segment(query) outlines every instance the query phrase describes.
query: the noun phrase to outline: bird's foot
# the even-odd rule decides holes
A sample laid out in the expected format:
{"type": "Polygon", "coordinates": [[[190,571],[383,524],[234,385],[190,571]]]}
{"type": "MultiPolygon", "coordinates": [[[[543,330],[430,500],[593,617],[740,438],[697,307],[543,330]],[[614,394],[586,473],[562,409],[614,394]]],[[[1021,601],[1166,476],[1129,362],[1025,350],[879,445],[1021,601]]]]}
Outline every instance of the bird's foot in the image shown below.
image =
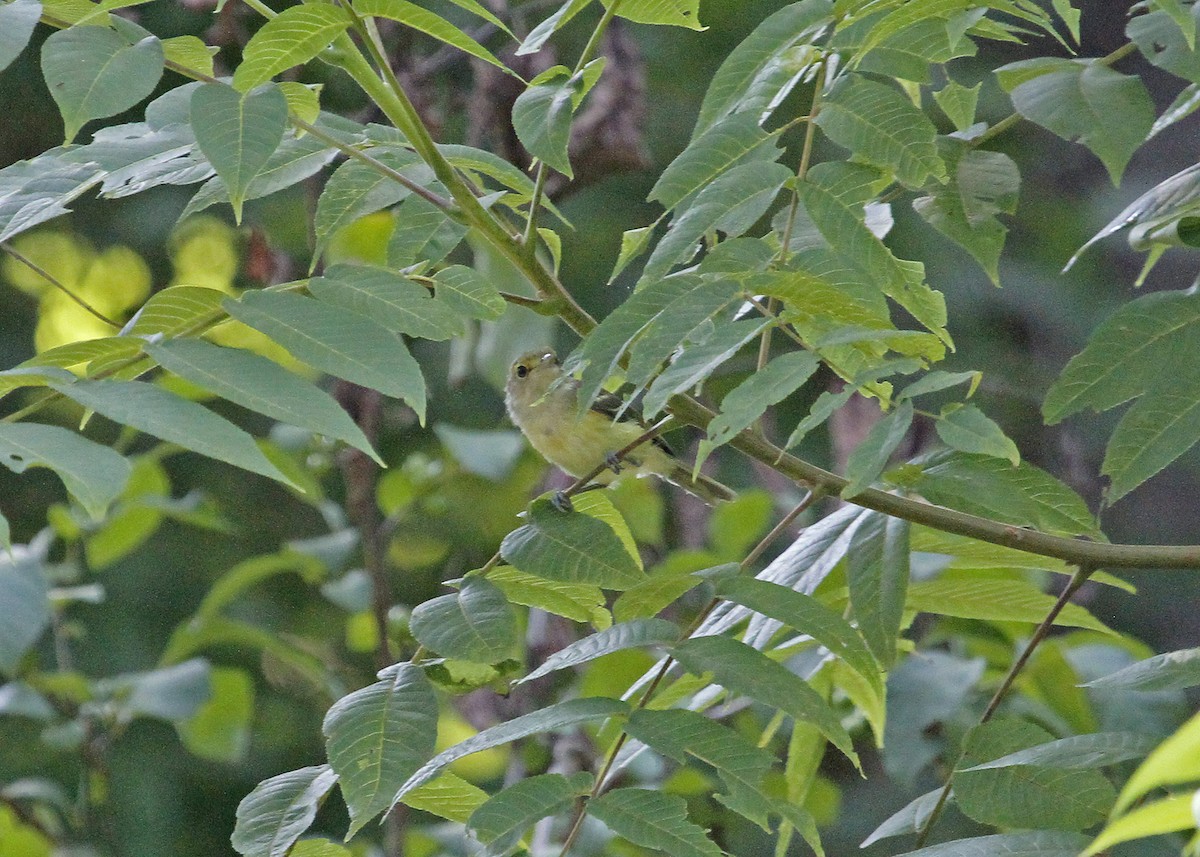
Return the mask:
{"type": "Polygon", "coordinates": [[[570,498],[565,491],[560,491],[555,492],[550,501],[552,506],[560,512],[567,513],[572,513],[574,508],[570,498]]]}

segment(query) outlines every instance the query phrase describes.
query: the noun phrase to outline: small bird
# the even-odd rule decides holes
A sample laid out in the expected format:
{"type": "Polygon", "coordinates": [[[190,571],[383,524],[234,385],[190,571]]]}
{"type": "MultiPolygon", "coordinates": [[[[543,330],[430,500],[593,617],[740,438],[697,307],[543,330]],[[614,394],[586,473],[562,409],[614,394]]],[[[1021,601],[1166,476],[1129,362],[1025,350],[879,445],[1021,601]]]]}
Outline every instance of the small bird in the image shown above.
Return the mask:
{"type": "Polygon", "coordinates": [[[627,406],[619,396],[605,393],[599,396],[586,413],[579,415],[577,401],[578,380],[565,377],[554,351],[542,349],[525,354],[512,364],[506,386],[506,406],[512,420],[541,455],[567,473],[579,479],[604,463],[609,467],[594,478],[598,484],[608,484],[615,480],[625,463],[638,475],[654,474],[677,485],[710,505],[734,499],[737,495],[726,486],[703,475],[693,479],[690,468],[675,458],[667,443],[657,436],[629,452],[620,463],[615,460],[615,454],[642,435],[647,429],[635,407],[627,406]]]}

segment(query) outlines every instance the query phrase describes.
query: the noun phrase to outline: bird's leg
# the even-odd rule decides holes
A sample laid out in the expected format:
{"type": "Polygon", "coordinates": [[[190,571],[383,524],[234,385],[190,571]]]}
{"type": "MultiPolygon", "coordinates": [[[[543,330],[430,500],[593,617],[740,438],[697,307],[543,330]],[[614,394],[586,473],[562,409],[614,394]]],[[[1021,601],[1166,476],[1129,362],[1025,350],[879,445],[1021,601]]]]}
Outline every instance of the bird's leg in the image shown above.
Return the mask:
{"type": "Polygon", "coordinates": [[[623,468],[623,465],[621,459],[616,452],[609,451],[605,456],[605,463],[608,468],[612,470],[614,474],[620,474],[623,468]]]}

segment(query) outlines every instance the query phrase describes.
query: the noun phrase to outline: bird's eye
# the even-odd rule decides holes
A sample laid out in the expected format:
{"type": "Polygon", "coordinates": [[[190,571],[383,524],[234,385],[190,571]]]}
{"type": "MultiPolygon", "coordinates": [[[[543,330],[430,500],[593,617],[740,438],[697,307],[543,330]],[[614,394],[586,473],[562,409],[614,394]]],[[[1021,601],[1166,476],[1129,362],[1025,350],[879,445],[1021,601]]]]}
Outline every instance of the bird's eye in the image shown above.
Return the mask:
{"type": "Polygon", "coordinates": [[[528,374],[529,370],[527,366],[523,364],[519,364],[516,368],[515,372],[518,378],[525,378],[528,374]]]}

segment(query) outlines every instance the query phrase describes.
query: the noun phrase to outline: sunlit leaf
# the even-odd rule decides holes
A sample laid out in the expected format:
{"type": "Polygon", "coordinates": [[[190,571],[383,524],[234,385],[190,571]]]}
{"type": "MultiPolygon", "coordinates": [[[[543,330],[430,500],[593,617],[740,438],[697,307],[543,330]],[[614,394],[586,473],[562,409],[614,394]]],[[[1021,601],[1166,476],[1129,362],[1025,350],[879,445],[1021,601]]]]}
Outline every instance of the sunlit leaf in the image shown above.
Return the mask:
{"type": "Polygon", "coordinates": [[[232,86],[240,92],[245,93],[266,82],[281,72],[314,58],[350,26],[351,18],[338,5],[302,4],[285,9],[270,19],[257,31],[244,48],[242,59],[233,76],[232,86]]]}

